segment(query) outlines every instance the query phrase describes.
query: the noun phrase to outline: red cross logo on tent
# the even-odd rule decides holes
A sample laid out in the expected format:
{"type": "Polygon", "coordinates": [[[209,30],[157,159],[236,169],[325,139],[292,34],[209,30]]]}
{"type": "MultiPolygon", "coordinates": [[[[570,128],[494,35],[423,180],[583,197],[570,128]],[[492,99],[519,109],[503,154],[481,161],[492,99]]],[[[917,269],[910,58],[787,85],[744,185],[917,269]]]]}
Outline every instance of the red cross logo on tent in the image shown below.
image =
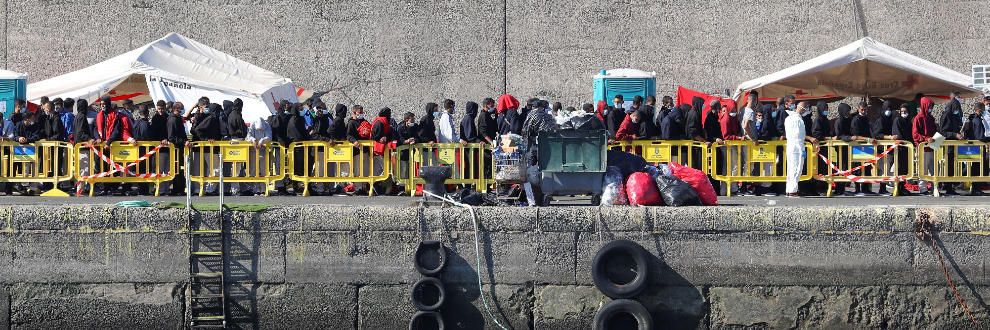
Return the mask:
{"type": "Polygon", "coordinates": [[[906,88],[912,89],[916,87],[920,82],[920,80],[917,75],[908,75],[907,79],[906,80],[901,82],[902,86],[906,88]]]}

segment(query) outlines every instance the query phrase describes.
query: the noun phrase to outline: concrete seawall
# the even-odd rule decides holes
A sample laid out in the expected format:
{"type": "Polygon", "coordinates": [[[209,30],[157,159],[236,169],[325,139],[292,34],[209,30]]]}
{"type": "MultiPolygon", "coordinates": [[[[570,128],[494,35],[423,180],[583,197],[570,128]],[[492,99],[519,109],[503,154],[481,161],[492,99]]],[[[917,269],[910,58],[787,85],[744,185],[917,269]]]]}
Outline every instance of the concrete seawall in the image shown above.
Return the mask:
{"type": "MultiPolygon", "coordinates": [[[[791,328],[878,327],[973,328],[949,289],[931,246],[915,238],[914,223],[920,217],[940,223],[937,238],[960,292],[980,322],[990,322],[984,296],[990,293],[990,281],[985,270],[990,224],[986,208],[810,208],[742,207],[702,208],[477,208],[484,267],[476,269],[473,224],[468,211],[448,208],[311,206],[278,206],[259,213],[224,212],[233,232],[228,243],[228,291],[231,322],[243,328],[282,329],[402,329],[415,311],[409,301],[409,286],[420,277],[413,269],[412,256],[420,239],[441,239],[453,252],[442,276],[449,295],[443,311],[448,326],[455,329],[497,328],[481,306],[476,279],[480,270],[486,296],[500,321],[518,329],[587,329],[599,305],[607,301],[591,284],[590,262],[598,248],[613,239],[624,238],[640,242],[651,254],[651,286],[640,298],[658,323],[671,328],[791,328]]],[[[182,328],[187,322],[188,244],[186,211],[173,209],[128,209],[97,205],[89,206],[0,206],[0,329],[83,328],[182,328]]],[[[217,212],[194,212],[194,221],[217,223],[217,212]]]]}

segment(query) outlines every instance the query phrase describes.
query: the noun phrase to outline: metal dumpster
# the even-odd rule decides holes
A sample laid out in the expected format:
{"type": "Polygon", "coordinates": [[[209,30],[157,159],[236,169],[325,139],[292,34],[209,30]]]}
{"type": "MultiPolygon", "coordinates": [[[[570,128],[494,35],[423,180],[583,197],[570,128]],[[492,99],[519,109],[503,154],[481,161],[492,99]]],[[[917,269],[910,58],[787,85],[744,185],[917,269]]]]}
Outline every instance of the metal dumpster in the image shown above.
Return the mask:
{"type": "Polygon", "coordinates": [[[551,133],[541,133],[538,137],[538,163],[542,176],[541,190],[544,195],[543,206],[548,204],[552,196],[562,196],[589,195],[593,204],[598,206],[602,189],[602,180],[606,170],[607,134],[606,130],[565,130],[551,133]]]}

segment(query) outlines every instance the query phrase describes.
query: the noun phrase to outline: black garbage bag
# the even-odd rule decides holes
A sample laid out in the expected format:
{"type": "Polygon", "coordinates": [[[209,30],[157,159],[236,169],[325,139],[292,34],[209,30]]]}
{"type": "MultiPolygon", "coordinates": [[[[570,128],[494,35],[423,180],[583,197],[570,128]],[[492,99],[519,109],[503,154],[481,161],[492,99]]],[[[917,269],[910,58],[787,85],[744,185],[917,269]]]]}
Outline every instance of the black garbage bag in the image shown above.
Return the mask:
{"type": "Polygon", "coordinates": [[[560,130],[598,130],[605,129],[604,124],[596,116],[588,114],[590,115],[572,117],[560,126],[560,130]]]}
{"type": "Polygon", "coordinates": [[[608,150],[607,155],[607,166],[611,167],[613,166],[618,168],[622,172],[623,177],[627,177],[631,174],[635,172],[643,171],[647,163],[643,157],[622,151],[612,150],[608,150]]]}
{"type": "Polygon", "coordinates": [[[665,176],[659,176],[656,180],[657,185],[665,205],[670,206],[698,206],[702,205],[701,201],[698,194],[691,185],[673,176],[665,176]]]}
{"type": "Polygon", "coordinates": [[[469,187],[458,190],[449,197],[454,200],[463,204],[474,206],[497,206],[500,204],[497,198],[494,194],[484,194],[477,191],[472,188],[469,187]]]}

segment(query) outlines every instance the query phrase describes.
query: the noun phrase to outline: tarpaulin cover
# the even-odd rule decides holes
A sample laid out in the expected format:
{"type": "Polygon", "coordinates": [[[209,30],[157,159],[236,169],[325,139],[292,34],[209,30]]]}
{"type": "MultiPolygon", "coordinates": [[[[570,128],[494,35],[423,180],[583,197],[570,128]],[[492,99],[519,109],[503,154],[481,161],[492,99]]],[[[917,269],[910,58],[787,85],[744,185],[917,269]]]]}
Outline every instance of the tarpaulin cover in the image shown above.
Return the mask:
{"type": "Polygon", "coordinates": [[[29,101],[37,102],[42,96],[83,99],[95,102],[103,95],[109,95],[114,100],[132,99],[137,103],[148,101],[182,101],[189,109],[201,96],[206,96],[216,103],[225,100],[242,99],[244,121],[250,122],[259,117],[266,117],[273,113],[276,102],[283,99],[293,102],[298,100],[295,88],[291,80],[178,34],[172,33],[165,37],[123,54],[80,70],[28,85],[27,89],[29,101]]]}
{"type": "Polygon", "coordinates": [[[761,100],[770,100],[787,95],[794,95],[799,99],[832,99],[853,96],[865,96],[911,100],[917,92],[933,96],[947,95],[953,91],[961,91],[964,97],[974,97],[979,95],[979,91],[970,87],[972,83],[971,77],[894,48],[867,37],[796,65],[765,76],[741,83],[737,88],[733,98],[740,101],[745,93],[754,90],[759,91],[761,100]]]}

